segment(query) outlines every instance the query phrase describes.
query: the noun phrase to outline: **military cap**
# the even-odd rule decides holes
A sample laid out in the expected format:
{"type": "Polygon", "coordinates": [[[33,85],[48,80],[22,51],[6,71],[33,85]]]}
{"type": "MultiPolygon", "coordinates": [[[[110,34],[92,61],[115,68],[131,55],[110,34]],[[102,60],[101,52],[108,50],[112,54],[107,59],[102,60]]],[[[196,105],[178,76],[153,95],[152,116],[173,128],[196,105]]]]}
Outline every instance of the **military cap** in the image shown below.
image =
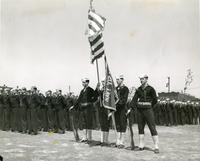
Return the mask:
{"type": "Polygon", "coordinates": [[[63,91],[59,88],[60,89],[56,89],[56,92],[60,92],[63,91]]]}
{"type": "Polygon", "coordinates": [[[170,100],[171,103],[175,103],[177,101],[173,100],[170,100]]]}
{"type": "Polygon", "coordinates": [[[124,76],[122,75],[120,75],[116,77],[116,79],[120,79],[124,80],[124,76]]]}
{"type": "Polygon", "coordinates": [[[83,82],[83,83],[91,81],[88,79],[90,78],[84,78],[80,80],[83,82]]]}
{"type": "Polygon", "coordinates": [[[7,91],[11,91],[12,88],[10,87],[6,87],[5,90],[7,91]]]}
{"type": "Polygon", "coordinates": [[[105,80],[105,78],[103,78],[102,77],[101,82],[104,82],[105,80]]]}
{"type": "Polygon", "coordinates": [[[26,88],[24,87],[21,88],[23,89],[21,90],[26,91],[26,88]]]}
{"type": "Polygon", "coordinates": [[[145,74],[138,77],[141,79],[145,78],[148,79],[148,75],[145,74]]]}
{"type": "Polygon", "coordinates": [[[31,89],[32,90],[37,90],[37,87],[36,86],[32,86],[31,89]]]}

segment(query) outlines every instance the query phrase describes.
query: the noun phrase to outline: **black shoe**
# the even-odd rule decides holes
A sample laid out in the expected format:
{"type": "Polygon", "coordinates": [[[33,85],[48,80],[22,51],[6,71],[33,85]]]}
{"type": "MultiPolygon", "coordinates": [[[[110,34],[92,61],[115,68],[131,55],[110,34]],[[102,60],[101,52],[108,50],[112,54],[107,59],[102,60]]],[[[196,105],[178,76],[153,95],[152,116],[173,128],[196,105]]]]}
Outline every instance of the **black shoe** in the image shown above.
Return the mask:
{"type": "Polygon", "coordinates": [[[137,148],[135,148],[134,151],[143,151],[144,150],[144,146],[143,148],[139,147],[137,148]]]}
{"type": "Polygon", "coordinates": [[[155,149],[154,152],[156,154],[160,153],[159,152],[159,149],[155,149]]]}
{"type": "Polygon", "coordinates": [[[103,142],[99,142],[95,144],[98,146],[98,145],[101,146],[103,145],[103,142]]]}
{"type": "Polygon", "coordinates": [[[84,143],[89,144],[93,143],[92,142],[92,140],[88,140],[84,143]]]}
{"type": "Polygon", "coordinates": [[[103,143],[105,142],[101,143],[101,146],[104,146],[109,147],[111,145],[108,143],[103,143]]]}
{"type": "Polygon", "coordinates": [[[65,131],[63,130],[58,130],[57,134],[58,133],[61,134],[65,134],[65,131]]]}
{"type": "Polygon", "coordinates": [[[117,148],[122,149],[125,147],[123,144],[121,144],[117,146],[117,148]]]}
{"type": "Polygon", "coordinates": [[[85,139],[81,139],[80,142],[83,143],[87,142],[89,140],[85,139]]]}

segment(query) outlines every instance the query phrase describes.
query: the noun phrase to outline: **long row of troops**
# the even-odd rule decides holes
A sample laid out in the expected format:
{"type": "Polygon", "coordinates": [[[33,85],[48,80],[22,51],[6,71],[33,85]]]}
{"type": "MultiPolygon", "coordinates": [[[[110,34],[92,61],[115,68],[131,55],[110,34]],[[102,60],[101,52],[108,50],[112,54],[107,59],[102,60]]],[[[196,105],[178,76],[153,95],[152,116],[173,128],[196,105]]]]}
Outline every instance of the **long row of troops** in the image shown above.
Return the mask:
{"type": "MultiPolygon", "coordinates": [[[[72,131],[72,126],[71,122],[69,108],[77,101],[77,96],[71,95],[62,95],[61,90],[53,93],[53,95],[51,91],[47,91],[45,97],[43,94],[36,91],[34,96],[33,87],[32,91],[28,91],[24,88],[10,91],[9,87],[0,90],[0,129],[6,131],[10,130],[24,133],[28,132],[30,133],[35,132],[36,135],[38,130],[57,132],[64,133],[66,129],[72,131]],[[31,127],[31,120],[33,125],[31,127]]],[[[190,124],[200,124],[200,107],[199,103],[188,102],[184,102],[166,99],[158,102],[153,108],[155,116],[155,120],[157,125],[161,125],[172,126],[190,124]]],[[[98,103],[95,101],[93,111],[93,129],[100,129],[99,118],[99,112],[98,103]]],[[[137,113],[135,108],[130,114],[131,115],[132,123],[137,123],[137,113]]],[[[80,110],[80,118],[78,124],[79,128],[83,130],[84,124],[84,119],[83,119],[80,110]]],[[[127,103],[127,109],[129,109],[129,103],[127,103]]],[[[111,129],[113,127],[111,121],[110,125],[111,129]]]]}
{"type": "MultiPolygon", "coordinates": [[[[60,133],[65,133],[66,130],[81,129],[87,129],[87,133],[83,141],[91,138],[91,129],[100,129],[103,131],[102,138],[102,142],[106,142],[106,134],[108,135],[109,128],[114,128],[110,118],[108,118],[108,110],[102,106],[102,98],[104,83],[102,80],[102,89],[99,83],[94,91],[90,86],[89,88],[89,79],[82,80],[83,88],[78,96],[70,95],[63,95],[61,89],[53,93],[49,90],[44,95],[38,91],[37,87],[32,87],[29,91],[24,88],[11,90],[11,88],[1,88],[0,93],[0,129],[8,132],[8,130],[31,134],[38,134],[38,131],[50,131],[60,133]]],[[[116,79],[118,86],[116,87],[118,99],[116,106],[115,119],[117,131],[119,135],[117,146],[123,146],[123,134],[125,133],[127,126],[127,117],[132,124],[138,122],[139,134],[143,134],[145,124],[147,123],[150,129],[152,136],[157,136],[157,132],[156,129],[152,128],[151,124],[164,125],[168,126],[190,124],[200,124],[200,105],[197,103],[183,102],[172,100],[158,100],[154,89],[147,84],[148,76],[141,77],[141,86],[136,91],[134,97],[129,99],[129,89],[124,85],[123,80],[124,80],[123,75],[116,79]],[[145,110],[150,108],[149,101],[152,108],[153,116],[151,111],[145,110]],[[145,89],[141,87],[145,84],[145,89]],[[146,80],[143,84],[143,79],[146,80]],[[136,106],[138,108],[131,108],[136,106]]]]}

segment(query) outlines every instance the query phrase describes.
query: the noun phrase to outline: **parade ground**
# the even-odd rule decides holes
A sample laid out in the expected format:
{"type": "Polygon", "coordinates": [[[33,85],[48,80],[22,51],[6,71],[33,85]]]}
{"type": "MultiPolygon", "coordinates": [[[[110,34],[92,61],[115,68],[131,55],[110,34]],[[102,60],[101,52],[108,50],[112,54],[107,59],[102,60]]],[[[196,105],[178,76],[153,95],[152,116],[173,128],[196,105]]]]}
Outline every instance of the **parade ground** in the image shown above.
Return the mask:
{"type": "MultiPolygon", "coordinates": [[[[125,149],[120,149],[112,147],[103,147],[95,144],[100,140],[100,131],[93,131],[93,138],[94,142],[89,145],[84,143],[78,143],[74,141],[73,132],[68,132],[68,131],[64,134],[60,134],[45,132],[41,132],[37,135],[33,135],[23,134],[11,132],[0,131],[0,155],[3,156],[5,161],[112,161],[140,161],[138,160],[147,161],[145,160],[152,161],[200,161],[200,125],[185,125],[183,126],[171,126],[173,127],[159,126],[157,128],[159,133],[160,145],[160,154],[154,154],[153,150],[152,152],[153,144],[148,128],[146,127],[145,141],[146,143],[144,151],[132,151],[127,148],[125,149]]],[[[134,134],[134,138],[136,146],[138,145],[137,125],[133,126],[134,134]]],[[[109,137],[111,143],[114,143],[115,139],[115,133],[111,129],[109,137]]],[[[130,146],[129,145],[129,131],[127,130],[125,141],[126,147],[130,146]]],[[[82,135],[82,132],[79,134],[82,135]]]]}

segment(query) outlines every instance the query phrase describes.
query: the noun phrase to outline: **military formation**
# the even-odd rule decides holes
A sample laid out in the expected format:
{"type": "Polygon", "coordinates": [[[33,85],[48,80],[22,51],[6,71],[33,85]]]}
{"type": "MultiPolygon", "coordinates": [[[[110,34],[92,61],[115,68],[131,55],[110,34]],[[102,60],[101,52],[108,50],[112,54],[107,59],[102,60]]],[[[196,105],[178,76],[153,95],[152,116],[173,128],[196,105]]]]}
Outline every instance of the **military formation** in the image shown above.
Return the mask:
{"type": "Polygon", "coordinates": [[[184,124],[195,125],[200,124],[200,106],[199,102],[195,102],[185,101],[186,102],[180,101],[178,101],[166,99],[164,100],[159,100],[158,104],[155,105],[154,109],[156,124],[159,125],[169,126],[186,125],[184,124]]]}
{"type": "Polygon", "coordinates": [[[32,134],[36,135],[40,131],[46,131],[60,133],[65,133],[65,130],[71,130],[70,120],[69,113],[68,109],[73,105],[75,101],[77,97],[71,94],[63,95],[61,90],[57,90],[57,91],[53,93],[49,90],[43,96],[36,87],[32,87],[30,91],[25,88],[19,89],[12,89],[4,86],[0,90],[0,129],[4,131],[9,131],[32,134]]]}
{"type": "Polygon", "coordinates": [[[155,148],[155,153],[159,153],[158,140],[158,133],[156,129],[156,125],[168,126],[172,126],[190,124],[200,124],[200,104],[197,102],[183,102],[167,99],[158,100],[154,88],[147,84],[148,76],[145,75],[140,78],[141,86],[135,91],[133,96],[129,98],[131,90],[123,83],[125,77],[119,76],[116,80],[117,84],[116,91],[116,110],[114,113],[114,123],[109,116],[110,109],[109,111],[102,103],[103,99],[103,94],[105,82],[102,79],[102,84],[98,83],[96,89],[92,89],[89,85],[89,79],[86,78],[82,80],[83,88],[78,96],[76,96],[71,93],[65,95],[59,89],[54,92],[50,90],[43,94],[34,86],[29,90],[25,88],[18,89],[20,88],[13,89],[9,87],[3,86],[0,87],[0,129],[4,131],[11,131],[36,135],[41,131],[64,134],[66,130],[73,131],[75,136],[76,141],[85,142],[90,142],[92,139],[92,130],[96,129],[100,129],[101,133],[101,138],[100,145],[109,145],[108,137],[109,133],[109,129],[116,127],[117,137],[115,146],[119,148],[124,148],[124,136],[127,129],[127,121],[132,124],[137,123],[138,125],[139,139],[139,148],[136,149],[140,151],[144,150],[144,127],[147,124],[151,133],[155,148]],[[85,134],[82,139],[79,139],[78,130],[82,130],[85,129],[85,134]]]}

